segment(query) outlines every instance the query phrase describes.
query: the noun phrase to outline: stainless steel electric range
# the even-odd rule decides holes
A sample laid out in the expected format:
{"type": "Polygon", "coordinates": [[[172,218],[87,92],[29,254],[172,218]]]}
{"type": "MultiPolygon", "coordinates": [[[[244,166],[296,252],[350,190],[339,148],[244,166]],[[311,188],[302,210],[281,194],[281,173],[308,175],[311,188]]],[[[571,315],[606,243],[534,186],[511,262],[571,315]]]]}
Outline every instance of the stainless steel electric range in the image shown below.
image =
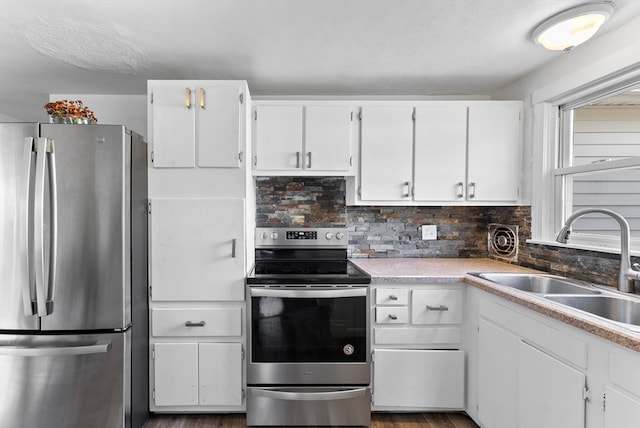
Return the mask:
{"type": "Polygon", "coordinates": [[[370,277],[352,264],[347,258],[347,233],[345,228],[256,228],[255,266],[247,279],[248,310],[247,407],[247,426],[370,426],[370,378],[369,289],[370,277]]]}

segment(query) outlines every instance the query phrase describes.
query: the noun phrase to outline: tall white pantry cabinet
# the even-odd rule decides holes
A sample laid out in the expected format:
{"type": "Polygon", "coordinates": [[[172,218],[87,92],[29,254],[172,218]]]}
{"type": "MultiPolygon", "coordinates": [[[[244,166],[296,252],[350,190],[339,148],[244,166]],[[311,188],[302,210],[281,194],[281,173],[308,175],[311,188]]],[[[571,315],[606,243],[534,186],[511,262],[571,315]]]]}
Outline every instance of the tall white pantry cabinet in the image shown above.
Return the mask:
{"type": "Polygon", "coordinates": [[[250,97],[246,81],[150,80],[148,84],[149,191],[150,361],[150,411],[159,413],[182,412],[224,412],[245,410],[244,392],[245,376],[243,359],[246,334],[244,293],[244,280],[248,267],[253,264],[252,239],[245,231],[254,228],[255,195],[252,184],[248,138],[250,126],[250,97]]]}

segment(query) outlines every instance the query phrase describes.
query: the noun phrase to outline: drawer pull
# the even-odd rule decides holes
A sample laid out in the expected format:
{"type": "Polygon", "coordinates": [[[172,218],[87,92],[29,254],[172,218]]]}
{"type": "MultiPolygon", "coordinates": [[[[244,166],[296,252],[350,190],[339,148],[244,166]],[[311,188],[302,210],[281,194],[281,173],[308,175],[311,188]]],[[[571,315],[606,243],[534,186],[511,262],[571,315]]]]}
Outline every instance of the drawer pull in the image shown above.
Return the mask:
{"type": "Polygon", "coordinates": [[[185,323],[185,327],[204,327],[206,323],[205,321],[201,321],[197,322],[188,321],[185,323]]]}
{"type": "Polygon", "coordinates": [[[392,320],[396,320],[397,318],[397,316],[393,314],[389,314],[388,317],[392,320]]]}
{"type": "Polygon", "coordinates": [[[395,301],[399,300],[397,299],[399,298],[395,295],[389,295],[389,299],[395,301]]]}
{"type": "Polygon", "coordinates": [[[438,311],[448,311],[449,309],[448,307],[443,305],[437,306],[432,306],[428,305],[426,306],[427,310],[438,311]]]}

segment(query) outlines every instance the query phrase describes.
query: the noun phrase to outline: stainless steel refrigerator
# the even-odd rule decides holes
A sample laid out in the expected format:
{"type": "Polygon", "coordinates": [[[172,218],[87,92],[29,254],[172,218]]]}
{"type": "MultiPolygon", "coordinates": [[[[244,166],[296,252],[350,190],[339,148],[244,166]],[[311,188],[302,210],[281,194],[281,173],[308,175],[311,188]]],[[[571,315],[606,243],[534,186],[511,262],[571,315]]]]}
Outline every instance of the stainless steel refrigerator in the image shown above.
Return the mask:
{"type": "Polygon", "coordinates": [[[142,427],[148,414],[147,217],[146,145],[140,136],[116,125],[74,125],[23,123],[1,123],[0,131],[0,428],[25,428],[142,427]]]}

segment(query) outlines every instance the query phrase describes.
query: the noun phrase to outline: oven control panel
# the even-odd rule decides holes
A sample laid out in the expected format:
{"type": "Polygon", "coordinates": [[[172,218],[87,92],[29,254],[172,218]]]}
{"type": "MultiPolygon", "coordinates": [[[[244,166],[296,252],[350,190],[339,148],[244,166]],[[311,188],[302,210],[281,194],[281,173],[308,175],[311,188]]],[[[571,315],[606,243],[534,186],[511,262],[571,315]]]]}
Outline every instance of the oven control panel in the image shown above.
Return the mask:
{"type": "Polygon", "coordinates": [[[255,239],[256,248],[281,247],[314,247],[347,248],[347,232],[346,228],[256,228],[255,239]]]}

